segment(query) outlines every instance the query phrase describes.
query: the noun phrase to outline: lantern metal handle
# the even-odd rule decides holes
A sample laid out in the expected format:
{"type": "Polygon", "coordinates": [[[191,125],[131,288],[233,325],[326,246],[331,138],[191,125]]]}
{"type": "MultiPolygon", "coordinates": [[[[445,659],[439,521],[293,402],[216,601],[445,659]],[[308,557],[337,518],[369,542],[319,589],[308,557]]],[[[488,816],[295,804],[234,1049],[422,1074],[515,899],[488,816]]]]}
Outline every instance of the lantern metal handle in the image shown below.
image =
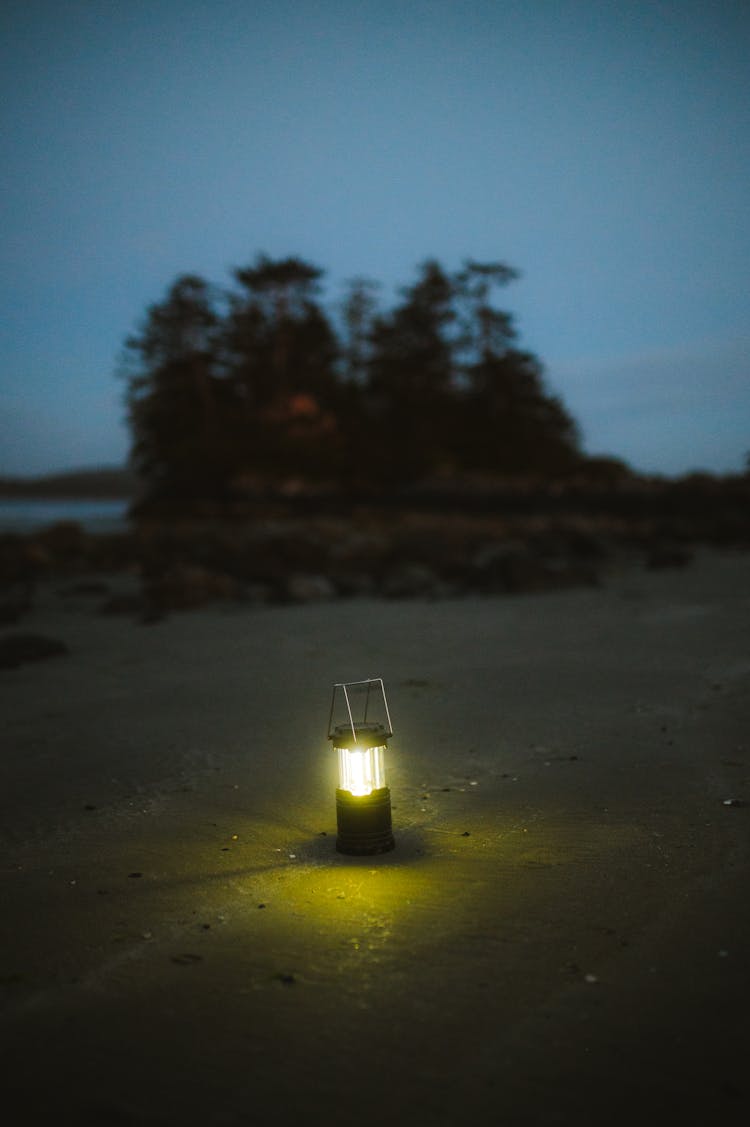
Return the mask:
{"type": "Polygon", "coordinates": [[[393,736],[392,725],[384,685],[382,678],[372,678],[358,681],[334,684],[329,715],[328,732],[329,740],[333,733],[332,723],[333,721],[337,690],[342,690],[353,737],[356,739],[357,733],[348,692],[349,687],[363,685],[367,686],[362,724],[367,724],[367,716],[370,700],[371,685],[379,685],[387,721],[387,737],[393,736]]]}

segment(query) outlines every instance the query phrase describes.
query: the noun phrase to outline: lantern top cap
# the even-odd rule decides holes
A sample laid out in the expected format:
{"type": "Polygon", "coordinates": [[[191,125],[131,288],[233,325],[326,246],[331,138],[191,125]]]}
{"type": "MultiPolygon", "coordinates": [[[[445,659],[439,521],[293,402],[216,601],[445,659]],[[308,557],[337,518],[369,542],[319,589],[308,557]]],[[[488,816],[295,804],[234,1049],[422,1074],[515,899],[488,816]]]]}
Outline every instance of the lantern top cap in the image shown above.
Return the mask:
{"type": "Polygon", "coordinates": [[[356,747],[363,749],[385,745],[391,734],[384,725],[379,723],[355,724],[354,732],[348,723],[343,723],[335,726],[328,738],[333,742],[334,748],[346,748],[350,749],[356,747]]]}
{"type": "Polygon", "coordinates": [[[374,746],[387,740],[393,733],[389,710],[382,678],[372,678],[366,680],[334,684],[328,726],[328,739],[334,740],[337,746],[348,746],[343,740],[374,746]]]}

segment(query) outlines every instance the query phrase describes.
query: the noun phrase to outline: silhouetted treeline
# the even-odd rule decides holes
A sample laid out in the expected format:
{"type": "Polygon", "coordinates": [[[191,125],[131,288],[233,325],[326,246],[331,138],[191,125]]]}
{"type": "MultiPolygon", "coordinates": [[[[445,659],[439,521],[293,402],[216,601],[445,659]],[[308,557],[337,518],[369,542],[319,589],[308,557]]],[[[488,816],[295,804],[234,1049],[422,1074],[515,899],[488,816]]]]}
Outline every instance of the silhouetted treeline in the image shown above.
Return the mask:
{"type": "Polygon", "coordinates": [[[524,474],[547,478],[565,473],[582,462],[576,424],[559,400],[545,389],[541,364],[533,354],[517,347],[513,316],[494,307],[492,291],[516,278],[516,271],[502,264],[467,261],[459,272],[447,273],[437,261],[424,262],[393,308],[379,309],[374,282],[353,280],[335,319],[319,300],[322,270],[295,257],[273,260],[260,255],[252,266],[234,270],[232,289],[220,290],[194,274],[178,277],[162,302],[151,306],[139,331],[126,342],[127,403],[133,438],[132,460],[152,499],[231,498],[254,484],[295,478],[341,488],[383,491],[420,480],[475,474],[490,477],[524,474]]]}

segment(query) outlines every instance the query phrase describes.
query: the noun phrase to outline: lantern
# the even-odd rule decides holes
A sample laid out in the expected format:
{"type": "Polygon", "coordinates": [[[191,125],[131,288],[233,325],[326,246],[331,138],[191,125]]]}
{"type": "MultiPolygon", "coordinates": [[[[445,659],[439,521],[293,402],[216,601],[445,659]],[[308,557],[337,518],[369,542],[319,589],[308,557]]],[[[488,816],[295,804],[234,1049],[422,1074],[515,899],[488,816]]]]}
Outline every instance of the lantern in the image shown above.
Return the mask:
{"type": "Polygon", "coordinates": [[[392,834],[390,792],[385,780],[384,756],[388,740],[393,734],[382,677],[363,681],[334,684],[329,719],[328,734],[338,758],[338,786],[336,791],[337,829],[336,849],[341,853],[359,855],[383,853],[394,848],[395,842],[392,834]]]}

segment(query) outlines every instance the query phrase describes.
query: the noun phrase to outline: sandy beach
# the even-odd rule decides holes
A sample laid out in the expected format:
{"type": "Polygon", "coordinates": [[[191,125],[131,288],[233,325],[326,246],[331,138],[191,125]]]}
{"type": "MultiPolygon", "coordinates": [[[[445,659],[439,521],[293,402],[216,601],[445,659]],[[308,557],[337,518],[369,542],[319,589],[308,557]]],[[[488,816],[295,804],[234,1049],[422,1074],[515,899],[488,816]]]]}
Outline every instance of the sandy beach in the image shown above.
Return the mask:
{"type": "Polygon", "coordinates": [[[674,569],[614,568],[599,587],[507,597],[448,598],[442,601],[355,599],[296,606],[220,604],[148,624],[97,614],[93,598],[47,581],[21,629],[62,640],[68,654],[0,671],[2,843],[2,1086],[16,1124],[156,1125],[335,1124],[623,1124],[740,1119],[750,1097],[747,1064],[750,933],[750,555],[700,549],[689,566],[674,569]],[[369,676],[385,678],[395,731],[388,757],[396,851],[382,857],[348,858],[335,853],[335,767],[325,736],[331,684],[369,676]]]}

